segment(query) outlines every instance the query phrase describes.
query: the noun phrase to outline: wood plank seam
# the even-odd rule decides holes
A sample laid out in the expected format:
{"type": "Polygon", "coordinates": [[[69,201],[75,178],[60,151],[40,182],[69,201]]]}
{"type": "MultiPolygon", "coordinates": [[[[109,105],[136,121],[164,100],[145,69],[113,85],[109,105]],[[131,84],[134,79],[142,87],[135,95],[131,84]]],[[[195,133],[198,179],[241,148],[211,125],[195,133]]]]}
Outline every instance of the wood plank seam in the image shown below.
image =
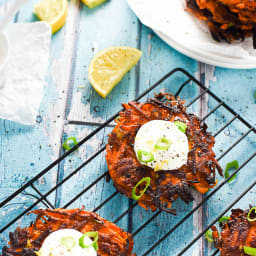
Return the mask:
{"type": "MultiPolygon", "coordinates": [[[[200,63],[201,70],[200,73],[202,74],[201,79],[201,83],[205,85],[206,88],[209,88],[209,83],[211,79],[212,81],[211,74],[211,73],[214,74],[214,67],[203,63],[200,63]]],[[[208,109],[209,94],[205,94],[202,98],[200,109],[200,117],[208,116],[207,115],[208,111],[209,107],[208,109]]],[[[200,232],[203,230],[204,226],[204,222],[207,218],[207,204],[205,204],[200,208],[201,212],[201,227],[199,231],[200,232]]],[[[206,241],[203,236],[202,236],[199,241],[199,242],[201,246],[201,256],[204,256],[205,254],[205,249],[207,245],[210,246],[206,241]]],[[[204,197],[205,199],[205,195],[201,195],[202,200],[204,197]]]]}
{"type": "MultiPolygon", "coordinates": [[[[64,115],[63,118],[64,121],[61,128],[60,137],[60,143],[59,147],[58,156],[60,156],[63,152],[62,145],[62,141],[63,139],[65,122],[67,115],[68,111],[67,109],[69,106],[68,101],[69,103],[69,97],[72,93],[69,92],[74,88],[70,88],[75,84],[71,81],[72,73],[75,67],[74,67],[76,51],[75,45],[76,47],[76,41],[78,34],[79,33],[75,33],[75,35],[73,38],[72,46],[72,51],[71,60],[73,60],[71,65],[71,69],[67,70],[69,79],[67,80],[69,81],[66,96],[64,103],[63,110],[64,115]]],[[[73,30],[75,27],[75,32],[79,24],[80,18],[80,11],[79,13],[80,5],[80,1],[78,0],[74,0],[73,3],[76,7],[76,10],[70,15],[76,15],[75,18],[76,16],[73,26],[73,30]]],[[[55,201],[54,205],[57,209],[59,207],[61,192],[61,187],[57,189],[56,188],[55,197],[55,201]]],[[[63,163],[60,163],[57,168],[57,176],[56,183],[57,183],[61,180],[62,176],[63,166],[64,168],[63,163]]]]}

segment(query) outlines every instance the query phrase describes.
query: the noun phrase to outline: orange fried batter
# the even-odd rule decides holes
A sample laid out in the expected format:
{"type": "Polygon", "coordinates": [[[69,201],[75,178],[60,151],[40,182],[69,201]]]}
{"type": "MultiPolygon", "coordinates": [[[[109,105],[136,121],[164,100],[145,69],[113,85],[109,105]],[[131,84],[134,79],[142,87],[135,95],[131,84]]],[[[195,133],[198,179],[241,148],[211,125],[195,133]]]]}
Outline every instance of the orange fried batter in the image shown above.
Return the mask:
{"type": "Polygon", "coordinates": [[[114,224],[102,218],[97,214],[78,209],[68,210],[58,209],[54,210],[46,209],[47,210],[40,209],[30,212],[37,215],[36,220],[28,227],[22,229],[18,227],[13,233],[10,233],[9,249],[6,245],[2,250],[2,256],[36,256],[35,252],[39,251],[45,238],[51,233],[60,229],[64,229],[68,228],[75,229],[83,233],[90,231],[97,231],[99,235],[97,255],[102,256],[132,256],[133,242],[131,234],[124,231],[114,224]]]}
{"type": "Polygon", "coordinates": [[[214,39],[218,41],[223,41],[230,42],[234,40],[243,40],[247,37],[253,35],[254,43],[255,45],[255,36],[256,14],[256,2],[253,0],[186,0],[188,9],[190,11],[199,19],[207,21],[210,31],[214,39]]]}
{"type": "Polygon", "coordinates": [[[256,248],[256,221],[250,222],[247,219],[247,215],[249,211],[245,211],[238,209],[233,209],[229,220],[221,225],[222,229],[221,233],[219,234],[216,227],[212,227],[213,231],[213,237],[215,242],[215,246],[220,250],[220,256],[242,256],[249,255],[244,252],[244,246],[256,248]]]}
{"type": "MultiPolygon", "coordinates": [[[[193,114],[186,113],[184,102],[178,98],[176,100],[171,94],[160,94],[148,102],[144,103],[131,102],[127,104],[123,104],[124,110],[120,113],[120,117],[117,121],[117,125],[109,136],[106,159],[111,177],[117,190],[128,197],[132,198],[132,190],[137,183],[144,177],[150,177],[151,181],[150,185],[144,194],[138,201],[139,205],[146,209],[150,208],[153,212],[158,208],[171,213],[176,214],[175,210],[171,208],[171,203],[180,196],[188,204],[193,198],[189,187],[192,186],[201,193],[205,193],[216,184],[215,177],[215,168],[221,173],[223,172],[215,158],[215,153],[211,150],[214,145],[214,138],[206,130],[208,126],[193,114]],[[166,120],[171,122],[179,120],[187,124],[186,134],[188,138],[190,151],[187,164],[176,170],[155,171],[149,167],[143,165],[138,161],[135,153],[133,147],[136,134],[139,128],[148,121],[157,119],[166,120]]],[[[143,185],[138,188],[143,191],[143,185]]]]}

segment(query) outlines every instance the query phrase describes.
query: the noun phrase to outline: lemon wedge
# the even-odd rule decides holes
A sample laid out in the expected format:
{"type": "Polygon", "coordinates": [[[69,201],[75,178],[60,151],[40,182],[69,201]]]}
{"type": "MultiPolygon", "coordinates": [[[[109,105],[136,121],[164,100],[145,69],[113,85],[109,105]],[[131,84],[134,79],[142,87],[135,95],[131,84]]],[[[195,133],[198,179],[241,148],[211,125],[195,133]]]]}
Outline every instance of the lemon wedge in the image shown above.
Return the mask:
{"type": "Polygon", "coordinates": [[[101,97],[105,98],[111,91],[121,80],[128,71],[138,62],[141,57],[142,53],[141,51],[135,48],[123,46],[119,46],[115,47],[111,47],[97,53],[92,60],[89,67],[89,79],[93,87],[101,97]]]}
{"type": "Polygon", "coordinates": [[[39,19],[40,20],[48,22],[51,25],[52,29],[52,34],[53,34],[63,27],[66,21],[67,16],[68,6],[67,0],[43,0],[34,6],[34,12],[35,14],[39,19]]]}
{"type": "Polygon", "coordinates": [[[93,8],[107,1],[108,0],[82,0],[82,2],[90,8],[93,8]]]}

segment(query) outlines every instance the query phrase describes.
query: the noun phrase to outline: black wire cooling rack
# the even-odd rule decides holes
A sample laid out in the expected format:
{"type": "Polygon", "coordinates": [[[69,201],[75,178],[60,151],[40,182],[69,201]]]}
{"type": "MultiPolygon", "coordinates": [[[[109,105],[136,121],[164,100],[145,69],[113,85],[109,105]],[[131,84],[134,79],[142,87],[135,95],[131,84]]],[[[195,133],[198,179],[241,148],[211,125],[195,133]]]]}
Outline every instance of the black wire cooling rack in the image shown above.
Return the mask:
{"type": "MultiPolygon", "coordinates": [[[[99,150],[85,160],[79,167],[72,171],[65,177],[48,191],[40,191],[35,184],[46,174],[55,168],[73,152],[106,127],[110,125],[113,120],[118,116],[120,111],[118,112],[94,130],[69,151],[63,154],[60,158],[55,161],[16,191],[0,203],[1,212],[14,200],[22,196],[31,196],[35,199],[30,206],[18,211],[16,216],[10,219],[7,217],[0,227],[0,234],[5,231],[15,223],[19,222],[26,214],[33,209],[42,205],[45,207],[54,209],[54,205],[48,200],[49,195],[55,191],[91,162],[99,155],[105,151],[106,145],[102,146],[99,150]],[[26,192],[33,190],[35,194],[26,192]]],[[[186,106],[190,107],[202,98],[207,97],[218,104],[201,119],[204,121],[211,117],[221,107],[225,109],[231,118],[225,121],[223,126],[214,133],[215,138],[233,123],[238,120],[247,130],[227,147],[229,148],[223,152],[218,156],[218,160],[222,159],[227,154],[249,136],[254,136],[252,140],[256,141],[256,128],[248,122],[212,92],[196,79],[183,69],[177,68],[170,72],[135,99],[137,101],[153,92],[154,89],[171,77],[178,74],[184,78],[180,87],[177,87],[177,80],[175,86],[178,89],[175,95],[179,96],[184,89],[191,86],[195,86],[198,90],[198,95],[186,106]]],[[[209,192],[193,209],[188,211],[183,218],[182,218],[170,228],[168,232],[161,234],[159,239],[154,241],[143,253],[137,255],[153,255],[153,251],[169,236],[174,232],[191,216],[216,194],[219,190],[251,161],[256,157],[256,150],[253,151],[246,160],[241,163],[239,168],[228,178],[219,183],[218,186],[209,192]]],[[[245,188],[244,192],[235,198],[219,215],[215,217],[213,221],[199,232],[192,241],[188,242],[177,255],[182,255],[197,242],[199,241],[207,230],[218,221],[218,219],[231,209],[234,205],[254,187],[256,183],[256,177],[252,184],[245,188]]],[[[60,207],[65,208],[68,207],[96,184],[104,178],[108,176],[107,170],[99,176],[90,184],[84,188],[70,200],[60,207]]],[[[133,237],[143,231],[161,212],[160,210],[153,213],[150,218],[133,232],[133,237]]],[[[132,210],[137,206],[137,202],[130,201],[129,206],[123,213],[112,221],[116,223],[125,216],[131,214],[132,210]]],[[[114,197],[119,193],[114,192],[93,210],[96,211],[103,207],[114,197]]],[[[212,251],[207,255],[216,255],[219,251],[212,251]]]]}

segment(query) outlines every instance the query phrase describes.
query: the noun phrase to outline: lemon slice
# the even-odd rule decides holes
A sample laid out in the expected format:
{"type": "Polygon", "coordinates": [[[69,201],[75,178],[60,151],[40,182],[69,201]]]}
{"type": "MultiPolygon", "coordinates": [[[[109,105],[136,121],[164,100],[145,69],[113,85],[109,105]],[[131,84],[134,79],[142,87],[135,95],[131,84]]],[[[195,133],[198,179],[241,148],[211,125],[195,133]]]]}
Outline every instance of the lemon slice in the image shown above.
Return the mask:
{"type": "Polygon", "coordinates": [[[52,34],[53,34],[63,27],[66,21],[67,15],[68,5],[67,0],[43,0],[34,6],[34,12],[35,14],[39,19],[40,20],[48,22],[51,25],[52,29],[52,34]]]}
{"type": "Polygon", "coordinates": [[[90,8],[93,8],[107,1],[108,0],[82,0],[82,2],[90,8]]]}
{"type": "Polygon", "coordinates": [[[121,80],[124,76],[139,60],[141,57],[142,53],[140,50],[130,47],[120,46],[118,47],[111,47],[104,50],[96,54],[92,60],[89,67],[89,79],[93,87],[101,97],[105,98],[111,91],[121,80]]]}

